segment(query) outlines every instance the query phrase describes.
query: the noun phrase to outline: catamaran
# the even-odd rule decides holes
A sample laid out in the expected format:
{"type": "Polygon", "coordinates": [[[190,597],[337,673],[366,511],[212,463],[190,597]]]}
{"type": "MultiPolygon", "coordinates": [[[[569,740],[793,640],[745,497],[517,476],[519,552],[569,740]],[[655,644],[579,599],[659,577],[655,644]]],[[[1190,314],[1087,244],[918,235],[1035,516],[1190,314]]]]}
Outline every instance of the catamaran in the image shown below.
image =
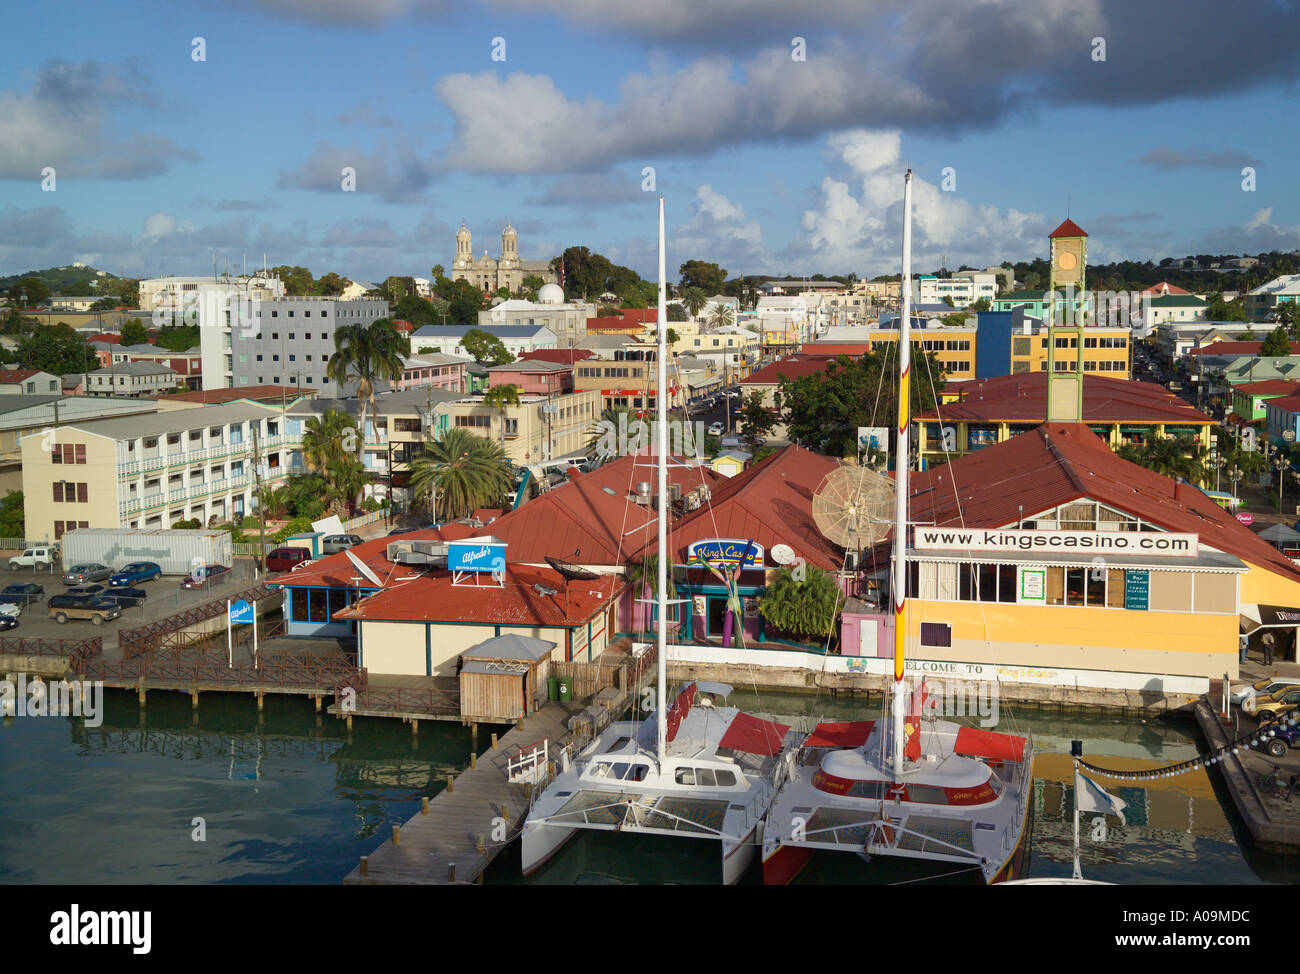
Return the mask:
{"type": "Polygon", "coordinates": [[[966,875],[994,884],[1024,874],[1030,829],[1033,755],[1032,739],[930,718],[924,682],[909,694],[905,676],[906,602],[906,534],[908,491],[911,280],[911,170],[905,175],[902,292],[898,354],[900,367],[892,584],[895,630],[894,676],[890,720],[818,724],[797,749],[787,754],[788,775],[766,821],[763,840],[763,873],[766,884],[790,883],[818,851],[849,853],[868,861],[878,855],[914,860],[923,875],[966,875]]]}
{"type": "MultiPolygon", "coordinates": [[[[534,802],[520,836],[523,875],[537,872],[567,841],[583,829],[709,840],[719,843],[719,880],[729,885],[737,882],[756,858],[765,817],[791,765],[786,753],[795,736],[788,726],[760,719],[725,705],[730,686],[692,681],[676,694],[670,707],[665,706],[668,605],[668,523],[667,328],[658,328],[657,463],[657,704],[646,720],[613,722],[574,758],[562,751],[556,776],[534,802]]],[[[666,321],[664,205],[660,198],[658,321],[666,321]]]]}

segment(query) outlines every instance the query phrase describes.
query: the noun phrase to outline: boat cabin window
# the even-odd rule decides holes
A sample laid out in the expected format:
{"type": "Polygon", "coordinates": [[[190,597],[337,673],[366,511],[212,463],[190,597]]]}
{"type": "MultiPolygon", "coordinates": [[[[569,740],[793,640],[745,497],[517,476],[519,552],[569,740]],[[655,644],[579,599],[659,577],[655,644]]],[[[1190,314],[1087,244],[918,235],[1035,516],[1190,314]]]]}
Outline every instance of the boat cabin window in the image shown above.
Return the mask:
{"type": "Polygon", "coordinates": [[[876,799],[884,798],[884,783],[879,781],[855,781],[847,793],[850,797],[876,799]]]}
{"type": "Polygon", "coordinates": [[[728,787],[735,786],[737,782],[734,772],[726,770],[718,770],[716,773],[718,787],[728,787]]]}
{"type": "Polygon", "coordinates": [[[644,780],[648,772],[648,766],[643,764],[632,764],[628,762],[615,762],[601,761],[593,764],[590,773],[590,777],[622,780],[639,781],[644,780]]]}
{"type": "Polygon", "coordinates": [[[687,767],[678,768],[675,774],[675,782],[678,784],[692,786],[696,784],[695,769],[687,767]]]}
{"type": "Polygon", "coordinates": [[[707,768],[700,768],[696,770],[697,784],[708,787],[714,787],[717,785],[713,769],[707,768]]]}
{"type": "Polygon", "coordinates": [[[914,802],[944,805],[948,804],[947,796],[943,788],[931,786],[917,785],[907,785],[907,801],[914,802]]]}
{"type": "Polygon", "coordinates": [[[733,787],[738,782],[735,773],[729,770],[702,768],[681,767],[676,771],[675,778],[676,783],[689,786],[698,785],[708,787],[733,787]]]}

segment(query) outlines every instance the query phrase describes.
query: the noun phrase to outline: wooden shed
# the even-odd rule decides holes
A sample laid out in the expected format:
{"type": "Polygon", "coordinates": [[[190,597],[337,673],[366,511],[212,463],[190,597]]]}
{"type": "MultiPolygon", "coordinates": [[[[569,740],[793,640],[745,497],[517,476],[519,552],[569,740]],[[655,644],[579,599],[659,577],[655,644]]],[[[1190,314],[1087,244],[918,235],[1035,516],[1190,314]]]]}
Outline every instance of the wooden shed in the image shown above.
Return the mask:
{"type": "Polygon", "coordinates": [[[550,655],[557,643],[513,633],[484,640],[462,653],[459,677],[461,706],[461,716],[466,719],[490,723],[509,723],[538,710],[545,703],[550,666],[550,655]]]}

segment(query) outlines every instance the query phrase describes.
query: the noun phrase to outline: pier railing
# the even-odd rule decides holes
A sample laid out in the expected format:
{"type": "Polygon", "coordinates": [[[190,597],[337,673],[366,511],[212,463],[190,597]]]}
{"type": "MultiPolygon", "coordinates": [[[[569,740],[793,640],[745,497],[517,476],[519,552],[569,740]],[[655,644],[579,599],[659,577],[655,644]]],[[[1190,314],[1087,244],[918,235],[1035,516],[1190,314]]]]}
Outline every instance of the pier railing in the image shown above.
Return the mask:
{"type": "MultiPolygon", "coordinates": [[[[119,645],[125,657],[131,657],[151,652],[164,646],[183,645],[190,641],[184,637],[199,634],[187,634],[182,631],[192,626],[220,616],[227,611],[227,598],[221,598],[197,605],[154,622],[119,633],[119,645]]],[[[230,602],[241,600],[252,602],[274,596],[279,598],[280,592],[265,585],[259,585],[229,597],[230,602]]]]}
{"type": "Polygon", "coordinates": [[[460,691],[443,690],[435,688],[414,688],[362,685],[354,685],[350,682],[343,682],[336,687],[336,699],[345,688],[355,689],[355,710],[362,713],[443,714],[460,714],[460,691]]]}
{"type": "Polygon", "coordinates": [[[71,662],[71,668],[76,672],[80,661],[96,656],[102,655],[102,637],[94,637],[78,640],[18,637],[0,637],[0,654],[5,655],[53,657],[68,657],[71,662]]]}
{"type": "Polygon", "coordinates": [[[364,687],[367,679],[366,670],[356,670],[333,660],[311,663],[294,660],[259,661],[258,665],[246,664],[229,665],[222,653],[203,653],[187,658],[155,659],[143,656],[123,660],[89,659],[82,667],[83,678],[122,686],[140,684],[156,686],[162,684],[182,689],[197,685],[272,689],[305,688],[329,691],[345,682],[364,687]]]}

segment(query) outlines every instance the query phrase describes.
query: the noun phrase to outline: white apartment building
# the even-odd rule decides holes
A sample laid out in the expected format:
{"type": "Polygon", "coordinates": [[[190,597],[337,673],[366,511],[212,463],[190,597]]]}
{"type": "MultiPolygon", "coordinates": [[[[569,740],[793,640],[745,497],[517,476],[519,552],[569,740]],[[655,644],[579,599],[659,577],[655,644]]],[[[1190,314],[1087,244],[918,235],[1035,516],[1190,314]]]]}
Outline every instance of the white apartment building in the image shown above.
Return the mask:
{"type": "Polygon", "coordinates": [[[556,285],[543,285],[537,302],[515,299],[506,300],[478,313],[479,325],[487,329],[503,326],[545,326],[555,335],[558,348],[576,348],[587,336],[587,320],[596,316],[596,305],[584,302],[564,303],[562,290],[556,285]],[[541,300],[543,296],[553,300],[541,300]]]}
{"type": "Polygon", "coordinates": [[[722,374],[725,382],[733,382],[748,375],[753,369],[761,355],[761,344],[759,336],[754,332],[739,326],[726,326],[697,334],[679,341],[675,349],[679,353],[710,361],[715,369],[722,374]]]}
{"type": "Polygon", "coordinates": [[[950,298],[956,308],[964,308],[984,297],[993,302],[997,295],[997,275],[989,272],[964,271],[956,273],[945,279],[928,274],[917,279],[919,296],[918,301],[922,304],[944,303],[944,298],[950,298]]]}
{"type": "Polygon", "coordinates": [[[1280,276],[1248,292],[1244,299],[1245,309],[1251,321],[1261,322],[1272,320],[1279,305],[1289,303],[1293,304],[1300,301],[1300,274],[1280,276]]]}

